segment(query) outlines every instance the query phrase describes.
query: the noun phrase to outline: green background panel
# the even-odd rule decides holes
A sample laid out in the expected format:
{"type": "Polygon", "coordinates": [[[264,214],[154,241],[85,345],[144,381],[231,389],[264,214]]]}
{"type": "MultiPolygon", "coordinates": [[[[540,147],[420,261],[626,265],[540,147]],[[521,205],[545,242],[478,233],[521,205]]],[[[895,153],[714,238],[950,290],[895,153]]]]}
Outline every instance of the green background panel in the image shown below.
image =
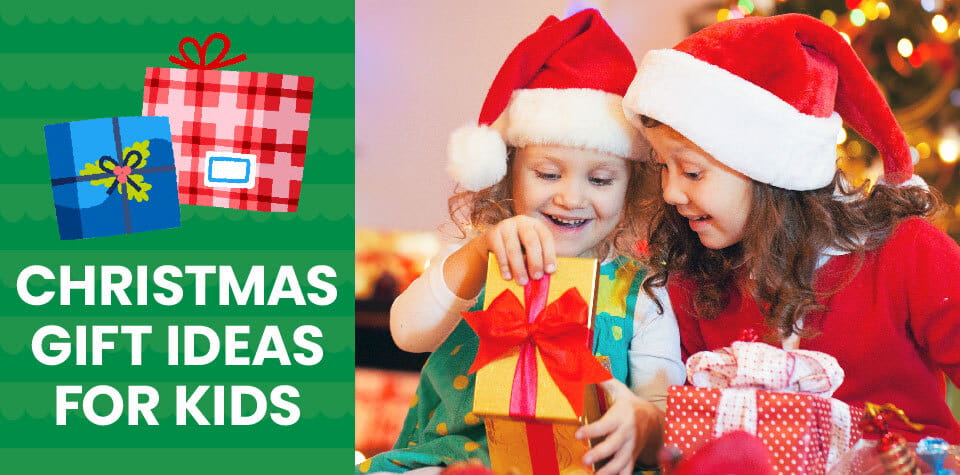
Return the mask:
{"type": "MultiPolygon", "coordinates": [[[[257,5],[171,0],[150,5],[116,0],[92,2],[57,0],[40,4],[26,2],[0,6],[0,168],[0,361],[0,473],[198,473],[348,473],[353,466],[354,263],[354,2],[275,1],[257,5]],[[297,213],[268,213],[181,205],[181,228],[76,241],[59,241],[42,126],[92,118],[140,115],[144,73],[146,67],[177,67],[168,61],[184,35],[202,39],[221,31],[232,39],[228,58],[244,53],[248,59],[228,69],[302,75],[316,78],[300,206],[297,213]],[[338,275],[321,278],[335,287],[339,298],[324,307],[283,298],[275,305],[237,305],[234,299],[220,306],[217,273],[206,278],[207,305],[197,305],[194,277],[170,278],[183,288],[183,300],[175,306],[162,306],[149,297],[145,305],[136,304],[137,289],[162,292],[149,276],[160,265],[228,265],[242,283],[253,266],[264,267],[264,296],[268,299],[280,266],[291,265],[303,292],[324,293],[308,285],[306,275],[312,265],[330,265],[338,275]],[[67,265],[74,280],[81,278],[85,266],[124,266],[136,276],[138,265],[148,270],[146,282],[135,281],[127,291],[133,305],[102,305],[98,272],[96,305],[85,306],[82,291],[71,291],[71,304],[28,305],[18,297],[17,276],[28,265],[44,265],[57,275],[67,265]],[[125,397],[129,386],[144,385],[158,390],[157,425],[127,425],[127,412],[113,425],[98,426],[84,418],[81,411],[69,411],[66,426],[55,425],[55,387],[110,385],[125,397]],[[323,357],[315,366],[283,365],[274,357],[258,365],[225,365],[224,328],[230,324],[250,327],[238,356],[253,358],[265,326],[277,326],[287,355],[303,351],[293,341],[293,331],[304,324],[318,327],[324,335],[310,339],[323,349],[323,357]],[[230,426],[230,386],[256,386],[267,396],[266,412],[277,411],[269,400],[270,390],[283,384],[297,388],[300,417],[294,425],[280,426],[266,417],[254,425],[230,426]],[[169,365],[167,327],[203,324],[215,330],[221,345],[218,359],[200,366],[169,365]],[[75,339],[78,328],[96,325],[150,325],[153,332],[143,337],[142,364],[133,366],[129,336],[109,335],[116,348],[103,351],[103,365],[92,366],[92,349],[86,345],[87,364],[77,365],[75,339]],[[226,387],[226,425],[175,424],[176,386],[193,389],[201,385],[226,387]],[[72,354],[63,364],[48,366],[37,361],[31,346],[35,331],[46,325],[58,325],[70,333],[68,341],[49,336],[43,343],[70,342],[72,354]]],[[[31,293],[59,292],[59,282],[32,277],[26,286],[31,293]]],[[[215,407],[212,387],[197,405],[211,420],[215,407]]],[[[106,396],[93,400],[97,413],[107,414],[112,405],[106,396]]],[[[244,414],[254,412],[253,400],[247,397],[238,400],[244,414]]],[[[209,345],[201,338],[195,351],[205,353],[209,345]]]]}

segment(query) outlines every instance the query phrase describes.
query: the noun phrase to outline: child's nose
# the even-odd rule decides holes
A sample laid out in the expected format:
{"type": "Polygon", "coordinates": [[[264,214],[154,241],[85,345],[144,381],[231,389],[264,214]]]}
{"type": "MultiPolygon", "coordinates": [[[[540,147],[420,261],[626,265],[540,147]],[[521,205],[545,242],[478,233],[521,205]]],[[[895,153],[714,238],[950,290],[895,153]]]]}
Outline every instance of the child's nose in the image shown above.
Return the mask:
{"type": "Polygon", "coordinates": [[[558,206],[568,209],[577,209],[584,206],[584,194],[577,184],[570,180],[554,195],[554,203],[558,206]]]}
{"type": "Polygon", "coordinates": [[[661,177],[661,183],[663,199],[667,203],[675,206],[687,204],[688,198],[681,185],[675,177],[673,177],[668,173],[664,173],[661,177]]]}

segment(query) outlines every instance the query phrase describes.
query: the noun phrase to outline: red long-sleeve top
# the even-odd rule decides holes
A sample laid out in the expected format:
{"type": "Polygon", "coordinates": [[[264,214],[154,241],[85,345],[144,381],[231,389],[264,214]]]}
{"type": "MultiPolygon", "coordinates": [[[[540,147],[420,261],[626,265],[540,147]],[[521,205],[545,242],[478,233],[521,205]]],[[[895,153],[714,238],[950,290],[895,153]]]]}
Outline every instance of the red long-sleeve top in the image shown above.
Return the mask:
{"type": "MultiPolygon", "coordinates": [[[[815,274],[815,288],[818,292],[835,291],[821,301],[829,310],[806,315],[803,327],[816,330],[818,335],[800,340],[800,348],[824,352],[836,357],[846,376],[834,397],[849,404],[862,406],[864,402],[892,403],[904,411],[912,421],[926,425],[922,431],[916,431],[897,421],[890,424],[913,442],[925,436],[940,436],[953,444],[960,444],[960,426],[945,402],[945,374],[956,384],[960,384],[960,247],[948,236],[920,218],[911,218],[900,224],[881,248],[865,253],[862,264],[856,255],[847,254],[830,258],[815,274]]],[[[683,360],[695,352],[726,347],[739,338],[744,329],[752,328],[762,335],[770,333],[758,306],[749,293],[737,292],[717,318],[710,320],[696,318],[692,309],[692,282],[672,275],[668,290],[679,325],[683,360]]]]}

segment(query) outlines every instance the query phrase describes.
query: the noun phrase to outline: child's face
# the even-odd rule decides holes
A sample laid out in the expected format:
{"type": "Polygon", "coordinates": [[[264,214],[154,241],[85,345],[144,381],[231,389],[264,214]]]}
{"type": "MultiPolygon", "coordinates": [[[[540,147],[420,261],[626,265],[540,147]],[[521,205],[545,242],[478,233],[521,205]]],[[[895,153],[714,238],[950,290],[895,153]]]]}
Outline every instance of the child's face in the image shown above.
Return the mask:
{"type": "Polygon", "coordinates": [[[541,219],[551,231],[555,239],[557,255],[565,257],[591,257],[596,246],[615,229],[622,216],[629,175],[627,160],[615,155],[591,150],[560,146],[532,145],[518,149],[513,162],[513,196],[515,213],[541,219]]]}
{"type": "Polygon", "coordinates": [[[665,202],[676,207],[679,214],[688,219],[689,227],[697,233],[702,244],[711,249],[722,249],[740,242],[743,238],[752,202],[752,182],[748,177],[719,162],[692,142],[668,126],[662,125],[642,129],[655,152],[657,162],[661,169],[661,181],[663,198],[665,202]]]}

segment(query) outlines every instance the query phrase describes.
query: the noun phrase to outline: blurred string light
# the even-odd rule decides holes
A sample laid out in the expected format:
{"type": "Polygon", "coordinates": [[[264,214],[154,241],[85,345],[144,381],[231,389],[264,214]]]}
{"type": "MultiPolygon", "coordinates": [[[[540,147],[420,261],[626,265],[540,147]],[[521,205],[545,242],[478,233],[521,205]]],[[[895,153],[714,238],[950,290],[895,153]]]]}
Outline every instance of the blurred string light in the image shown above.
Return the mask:
{"type": "Polygon", "coordinates": [[[821,21],[831,26],[835,25],[837,21],[837,17],[835,13],[831,10],[827,9],[822,12],[820,16],[821,21]]]}
{"type": "Polygon", "coordinates": [[[920,159],[926,159],[930,157],[931,151],[931,147],[925,142],[921,142],[917,144],[916,149],[918,153],[920,159]]]}
{"type": "Polygon", "coordinates": [[[866,2],[861,5],[860,9],[865,14],[867,21],[873,21],[878,19],[879,15],[879,11],[876,4],[873,2],[866,2]]]}
{"type": "Polygon", "coordinates": [[[849,14],[851,23],[858,27],[863,26],[866,22],[866,16],[862,10],[858,9],[852,9],[849,14]]]}
{"type": "Polygon", "coordinates": [[[948,136],[941,139],[938,149],[938,153],[941,159],[944,163],[953,163],[957,161],[958,157],[960,157],[960,141],[954,136],[948,136]]]}
{"type": "Polygon", "coordinates": [[[960,107],[960,89],[955,89],[951,91],[950,96],[950,101],[952,105],[956,107],[960,107]]]}
{"type": "Polygon", "coordinates": [[[921,0],[921,4],[922,8],[928,12],[932,12],[936,9],[937,5],[937,4],[936,0],[921,0]]]}
{"type": "Polygon", "coordinates": [[[842,145],[847,139],[847,134],[845,129],[841,127],[841,128],[838,133],[837,138],[837,142],[836,140],[837,145],[842,145]]]}
{"type": "Polygon", "coordinates": [[[878,18],[882,20],[889,18],[890,14],[890,7],[884,2],[877,2],[876,9],[878,14],[878,18]]]}
{"type": "Polygon", "coordinates": [[[937,149],[938,154],[942,162],[949,164],[956,163],[960,154],[960,135],[956,128],[950,127],[942,132],[942,134],[937,149]]]}
{"type": "Polygon", "coordinates": [[[901,38],[897,44],[897,49],[899,54],[905,58],[909,58],[913,53],[914,47],[911,41],[907,38],[901,38]]]}
{"type": "Polygon", "coordinates": [[[944,33],[948,27],[948,23],[945,17],[941,14],[937,14],[932,19],[931,23],[934,29],[939,33],[944,33]]]}
{"type": "Polygon", "coordinates": [[[855,140],[850,140],[846,145],[846,149],[847,153],[850,157],[859,158],[863,152],[863,147],[859,141],[855,140]]]}

